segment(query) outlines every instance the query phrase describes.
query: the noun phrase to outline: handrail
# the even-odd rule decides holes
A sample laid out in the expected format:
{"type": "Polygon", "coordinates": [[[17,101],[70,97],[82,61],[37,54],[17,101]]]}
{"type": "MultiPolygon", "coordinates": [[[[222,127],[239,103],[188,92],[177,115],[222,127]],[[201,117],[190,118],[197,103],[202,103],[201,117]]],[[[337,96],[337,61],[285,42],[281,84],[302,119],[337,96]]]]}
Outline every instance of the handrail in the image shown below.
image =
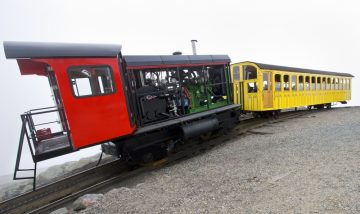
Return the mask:
{"type": "Polygon", "coordinates": [[[38,126],[43,125],[55,123],[60,123],[60,121],[56,120],[58,121],[55,121],[43,123],[37,124],[33,126],[38,126]]]}
{"type": "MultiPolygon", "coordinates": [[[[68,127],[65,119],[65,123],[61,120],[56,120],[54,121],[35,124],[33,118],[34,115],[37,115],[49,113],[58,112],[61,117],[65,118],[64,114],[64,109],[55,107],[48,107],[44,108],[34,109],[21,114],[22,125],[19,143],[18,151],[13,178],[14,180],[27,179],[33,179],[33,191],[36,187],[37,162],[48,158],[44,156],[40,157],[36,155],[42,155],[40,154],[36,154],[36,147],[39,142],[38,136],[38,132],[41,128],[36,129],[38,126],[55,123],[59,123],[62,125],[61,134],[65,131],[68,138],[69,148],[68,150],[63,150],[61,154],[65,154],[72,151],[71,146],[71,141],[68,127]],[[34,163],[34,168],[32,169],[25,168],[20,168],[20,164],[22,153],[22,149],[24,144],[28,144],[29,149],[34,163]],[[23,172],[26,171],[33,171],[33,176],[26,176],[20,177],[17,172],[23,172]],[[25,141],[26,139],[27,143],[25,141]]],[[[51,135],[56,134],[61,132],[57,132],[55,133],[51,133],[51,135]]]]}
{"type": "Polygon", "coordinates": [[[29,110],[29,112],[34,111],[45,110],[46,109],[57,108],[57,106],[51,106],[53,107],[48,107],[33,109],[29,110]]]}
{"type": "Polygon", "coordinates": [[[27,112],[26,112],[22,115],[35,115],[47,113],[53,112],[60,111],[59,109],[55,109],[53,110],[44,111],[38,112],[31,112],[31,110],[27,112]]]}

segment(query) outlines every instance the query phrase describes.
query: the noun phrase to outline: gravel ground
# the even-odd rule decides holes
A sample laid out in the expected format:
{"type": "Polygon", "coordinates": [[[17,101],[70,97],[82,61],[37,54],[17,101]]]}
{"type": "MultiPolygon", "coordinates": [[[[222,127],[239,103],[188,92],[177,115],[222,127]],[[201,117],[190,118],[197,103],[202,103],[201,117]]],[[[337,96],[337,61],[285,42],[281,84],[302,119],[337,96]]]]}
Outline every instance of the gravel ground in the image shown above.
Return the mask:
{"type": "Polygon", "coordinates": [[[87,209],[83,213],[185,213],[338,213],[360,213],[360,146],[359,142],[360,132],[360,108],[339,108],[319,112],[299,118],[273,124],[254,130],[253,134],[248,134],[217,147],[203,154],[171,166],[165,167],[149,173],[135,177],[130,181],[123,183],[123,187],[111,190],[105,194],[103,198],[87,209]]]}

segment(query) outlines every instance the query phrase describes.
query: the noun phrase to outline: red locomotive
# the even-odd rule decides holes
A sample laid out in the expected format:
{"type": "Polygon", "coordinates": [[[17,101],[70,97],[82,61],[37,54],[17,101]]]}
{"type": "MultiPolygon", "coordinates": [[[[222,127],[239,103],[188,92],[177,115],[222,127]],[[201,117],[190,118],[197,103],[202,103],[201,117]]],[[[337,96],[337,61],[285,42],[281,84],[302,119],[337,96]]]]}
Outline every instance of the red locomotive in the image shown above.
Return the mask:
{"type": "Polygon", "coordinates": [[[35,165],[34,173],[36,176],[36,163],[51,158],[76,151],[91,146],[101,144],[104,152],[118,156],[125,160],[138,162],[152,160],[163,157],[177,142],[190,138],[200,136],[219,129],[230,128],[237,120],[239,105],[233,104],[230,79],[230,58],[226,55],[158,55],[136,56],[122,56],[120,45],[71,44],[56,43],[3,42],[7,59],[16,59],[22,75],[36,75],[48,78],[55,102],[55,107],[31,110],[21,115],[23,122],[14,179],[18,178],[16,174],[19,168],[23,143],[27,141],[30,148],[35,165]],[[37,123],[33,117],[45,116],[49,114],[55,114],[57,118],[56,123],[61,127],[54,131],[50,122],[37,123]]]}

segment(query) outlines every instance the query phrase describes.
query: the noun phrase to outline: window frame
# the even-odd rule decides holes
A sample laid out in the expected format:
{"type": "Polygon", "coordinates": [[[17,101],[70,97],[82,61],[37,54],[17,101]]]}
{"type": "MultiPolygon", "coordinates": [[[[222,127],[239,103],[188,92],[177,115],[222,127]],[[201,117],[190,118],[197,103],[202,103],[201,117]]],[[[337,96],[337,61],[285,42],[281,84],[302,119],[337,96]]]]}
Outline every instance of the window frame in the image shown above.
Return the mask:
{"type": "Polygon", "coordinates": [[[305,76],[304,75],[300,75],[298,76],[298,80],[299,86],[298,91],[305,91],[305,76]],[[300,81],[300,77],[302,80],[303,81],[300,81]]]}
{"type": "Polygon", "coordinates": [[[323,91],[327,90],[327,78],[326,77],[322,77],[321,80],[321,90],[325,90],[323,91]]]}
{"type": "Polygon", "coordinates": [[[343,78],[339,78],[339,90],[343,90],[343,78]]]}
{"type": "Polygon", "coordinates": [[[310,76],[310,87],[311,91],[316,91],[317,89],[317,84],[316,86],[317,81],[316,76],[310,76]]]}
{"type": "Polygon", "coordinates": [[[274,91],[281,91],[279,92],[283,91],[282,88],[282,81],[283,75],[279,74],[280,73],[275,73],[274,76],[274,91]],[[279,80],[281,81],[277,82],[276,80],[276,76],[279,75],[279,80]],[[276,83],[279,83],[280,85],[280,86],[277,90],[277,86],[276,83]]]}
{"type": "Polygon", "coordinates": [[[321,78],[320,76],[316,76],[316,90],[318,91],[322,90],[321,83],[322,83],[321,78]]]}
{"type": "Polygon", "coordinates": [[[331,87],[331,83],[332,81],[330,77],[327,77],[327,85],[326,90],[332,90],[331,87]]]}
{"type": "Polygon", "coordinates": [[[241,73],[240,67],[239,65],[235,65],[234,67],[233,65],[233,71],[232,69],[233,73],[233,81],[241,81],[241,77],[240,73],[241,73]],[[234,77],[239,77],[237,78],[234,77]]]}
{"type": "Polygon", "coordinates": [[[109,65],[103,64],[100,64],[96,65],[83,65],[69,66],[67,69],[67,76],[69,81],[70,87],[73,97],[74,97],[77,99],[87,98],[92,97],[105,96],[114,94],[117,92],[116,88],[116,84],[114,79],[114,75],[112,67],[109,65]],[[111,80],[113,84],[113,90],[111,93],[95,94],[80,96],[76,96],[75,92],[73,88],[71,75],[70,75],[72,71],[71,70],[71,69],[78,68],[103,68],[106,67],[109,69],[110,73],[111,80]]]}
{"type": "Polygon", "coordinates": [[[257,67],[253,65],[245,64],[246,65],[242,65],[243,79],[244,80],[257,80],[259,75],[259,71],[257,67]],[[255,76],[256,74],[255,78],[251,78],[251,79],[247,77],[248,71],[247,72],[247,67],[251,67],[255,69],[254,72],[255,70],[255,76]]]}
{"type": "Polygon", "coordinates": [[[291,75],[291,91],[298,91],[298,83],[297,85],[298,81],[298,76],[296,75],[291,75]],[[294,89],[293,87],[293,83],[295,83],[294,87],[295,85],[294,89]],[[293,80],[295,76],[295,81],[293,81],[293,80]]]}
{"type": "Polygon", "coordinates": [[[310,91],[311,89],[311,82],[310,81],[311,79],[309,75],[305,75],[304,81],[305,79],[304,84],[304,91],[310,91]]]}
{"type": "Polygon", "coordinates": [[[286,73],[283,75],[282,76],[282,91],[287,92],[291,91],[290,90],[290,75],[286,73]],[[285,79],[286,75],[287,76],[287,80],[289,81],[286,82],[285,79]],[[287,83],[287,89],[286,88],[286,83],[287,83]]]}

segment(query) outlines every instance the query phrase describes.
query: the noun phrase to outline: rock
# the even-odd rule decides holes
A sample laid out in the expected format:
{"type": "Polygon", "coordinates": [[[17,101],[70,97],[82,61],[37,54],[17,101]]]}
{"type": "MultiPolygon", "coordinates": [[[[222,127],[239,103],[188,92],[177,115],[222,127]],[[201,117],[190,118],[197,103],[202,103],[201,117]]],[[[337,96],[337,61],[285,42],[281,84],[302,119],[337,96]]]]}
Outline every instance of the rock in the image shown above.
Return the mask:
{"type": "Polygon", "coordinates": [[[69,211],[65,208],[61,208],[59,209],[58,209],[50,213],[51,214],[69,214],[69,211]]]}
{"type": "Polygon", "coordinates": [[[73,210],[77,211],[85,209],[93,204],[97,201],[101,199],[103,196],[103,194],[87,194],[83,196],[82,196],[76,200],[73,204],[73,210]]]}

